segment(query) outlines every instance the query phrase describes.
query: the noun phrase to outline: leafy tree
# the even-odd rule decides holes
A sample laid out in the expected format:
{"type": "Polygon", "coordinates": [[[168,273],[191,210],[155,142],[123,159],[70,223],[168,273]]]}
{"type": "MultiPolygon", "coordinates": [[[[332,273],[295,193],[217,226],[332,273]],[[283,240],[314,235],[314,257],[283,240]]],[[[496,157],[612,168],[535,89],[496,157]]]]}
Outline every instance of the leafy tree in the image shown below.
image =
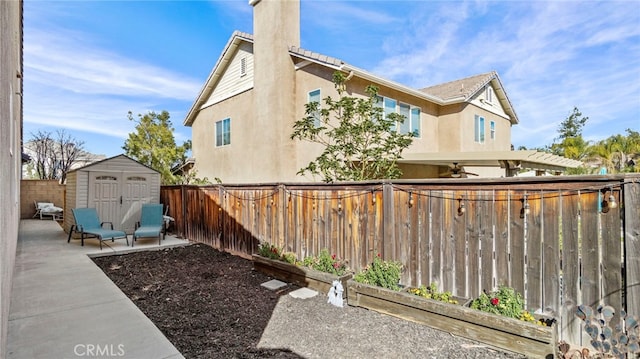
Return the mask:
{"type": "Polygon", "coordinates": [[[127,115],[129,120],[137,123],[135,127],[135,132],[131,133],[122,148],[125,150],[125,154],[154,169],[161,173],[161,180],[163,184],[176,184],[177,178],[170,172],[173,167],[185,161],[187,152],[191,149],[191,141],[185,141],[181,146],[177,146],[174,137],[174,129],[170,120],[170,116],[167,111],[163,111],[157,115],[153,110],[144,115],[139,114],[136,120],[130,110],[127,115]]]}
{"type": "Polygon", "coordinates": [[[404,116],[394,113],[384,117],[382,107],[377,104],[378,90],[373,84],[366,87],[367,98],[356,98],[345,95],[346,79],[343,73],[337,71],[332,78],[339,97],[336,101],[329,96],[324,99],[324,107],[317,102],[306,103],[305,117],[294,124],[291,138],[320,144],[324,146],[322,153],[313,161],[299,171],[300,175],[307,173],[321,176],[325,182],[342,181],[353,181],[373,179],[389,179],[398,178],[402,173],[397,164],[397,160],[401,158],[402,151],[412,144],[413,133],[403,134],[395,130],[397,123],[401,123],[405,120],[404,116]]]}
{"type": "Polygon", "coordinates": [[[559,134],[559,139],[562,140],[570,138],[582,137],[582,131],[585,125],[589,118],[587,117],[582,117],[582,114],[576,106],[572,112],[560,125],[558,130],[559,134]]]}
{"type": "Polygon", "coordinates": [[[31,167],[36,178],[41,179],[56,179],[63,183],[66,181],[66,176],[73,164],[77,161],[79,157],[85,153],[84,148],[84,142],[73,137],[64,130],[58,130],[55,135],[47,131],[40,131],[31,134],[31,138],[25,144],[25,149],[31,158],[31,167]]]}
{"type": "Polygon", "coordinates": [[[640,170],[635,162],[640,155],[640,133],[627,128],[627,136],[620,134],[611,136],[604,140],[598,142],[592,148],[592,159],[601,161],[602,165],[606,168],[608,173],[633,172],[640,170]]]}
{"type": "Polygon", "coordinates": [[[197,176],[197,171],[192,170],[180,175],[175,175],[173,184],[190,185],[208,185],[212,183],[207,177],[201,178],[197,176]]]}
{"type": "Polygon", "coordinates": [[[553,144],[551,145],[550,150],[553,154],[577,160],[582,160],[586,158],[588,154],[587,149],[590,143],[582,138],[582,131],[589,117],[583,117],[582,114],[575,106],[572,112],[560,125],[558,129],[559,137],[555,139],[553,144]]]}

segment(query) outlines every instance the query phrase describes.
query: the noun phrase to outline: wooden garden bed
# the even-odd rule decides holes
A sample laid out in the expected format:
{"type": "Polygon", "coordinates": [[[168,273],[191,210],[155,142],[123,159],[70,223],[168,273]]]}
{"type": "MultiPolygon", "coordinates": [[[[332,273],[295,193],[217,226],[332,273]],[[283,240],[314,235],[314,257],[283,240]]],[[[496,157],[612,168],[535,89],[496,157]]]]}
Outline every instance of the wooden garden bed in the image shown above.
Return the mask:
{"type": "Polygon", "coordinates": [[[274,278],[303,287],[307,287],[315,290],[321,293],[327,294],[332,286],[334,280],[339,280],[342,284],[344,289],[342,298],[346,298],[347,280],[351,278],[352,274],[346,274],[342,276],[338,276],[308,268],[287,263],[282,261],[269,259],[255,254],[252,257],[255,269],[274,278]]]}
{"type": "Polygon", "coordinates": [[[424,298],[408,293],[389,290],[348,280],[346,290],[348,297],[348,305],[362,307],[419,323],[463,337],[478,341],[494,347],[526,355],[535,358],[555,358],[557,346],[557,332],[555,324],[549,327],[483,312],[460,305],[455,305],[424,298]]]}

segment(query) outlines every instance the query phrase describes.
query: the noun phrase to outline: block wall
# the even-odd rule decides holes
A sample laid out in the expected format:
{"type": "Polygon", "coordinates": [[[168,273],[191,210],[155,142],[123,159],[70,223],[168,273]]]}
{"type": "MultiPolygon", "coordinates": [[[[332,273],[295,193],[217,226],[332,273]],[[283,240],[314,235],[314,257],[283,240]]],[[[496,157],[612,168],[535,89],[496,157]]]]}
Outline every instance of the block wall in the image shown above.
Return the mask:
{"type": "Polygon", "coordinates": [[[65,185],[59,184],[57,180],[21,180],[20,199],[21,209],[20,218],[24,219],[32,218],[35,213],[35,206],[34,202],[49,202],[54,203],[55,206],[63,208],[66,213],[65,196],[65,185]]]}

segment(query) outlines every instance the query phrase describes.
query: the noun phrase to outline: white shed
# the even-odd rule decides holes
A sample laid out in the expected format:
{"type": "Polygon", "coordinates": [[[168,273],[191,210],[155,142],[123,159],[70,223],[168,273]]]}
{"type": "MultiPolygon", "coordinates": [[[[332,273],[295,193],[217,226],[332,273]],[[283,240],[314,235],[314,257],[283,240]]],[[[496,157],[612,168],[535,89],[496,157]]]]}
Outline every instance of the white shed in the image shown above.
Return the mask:
{"type": "Polygon", "coordinates": [[[159,203],[160,193],[161,176],[159,172],[124,155],[119,155],[70,171],[67,175],[65,203],[64,229],[67,233],[74,222],[71,208],[96,208],[101,221],[113,223],[114,229],[122,230],[128,233],[133,233],[136,222],[140,219],[140,208],[143,203],[159,203]]]}

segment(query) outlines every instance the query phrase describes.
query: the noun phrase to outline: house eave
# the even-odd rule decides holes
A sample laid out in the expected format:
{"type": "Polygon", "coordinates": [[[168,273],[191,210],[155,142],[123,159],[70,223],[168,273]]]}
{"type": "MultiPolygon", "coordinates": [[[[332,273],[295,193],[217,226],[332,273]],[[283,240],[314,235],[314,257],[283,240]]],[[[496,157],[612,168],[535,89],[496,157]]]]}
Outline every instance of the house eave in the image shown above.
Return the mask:
{"type": "Polygon", "coordinates": [[[224,73],[224,71],[232,59],[236,49],[239,47],[242,42],[252,42],[252,37],[248,34],[237,31],[234,33],[225,47],[223,52],[210,73],[203,87],[200,91],[183,122],[183,126],[191,126],[201,108],[206,102],[208,97],[211,93],[224,73]]]}
{"type": "Polygon", "coordinates": [[[519,168],[525,168],[563,172],[568,168],[574,168],[582,166],[582,162],[543,152],[539,152],[534,150],[525,150],[523,151],[495,151],[473,152],[450,152],[446,153],[442,152],[404,154],[398,163],[430,165],[447,166],[456,163],[461,166],[480,167],[497,167],[510,169],[519,168]]]}

